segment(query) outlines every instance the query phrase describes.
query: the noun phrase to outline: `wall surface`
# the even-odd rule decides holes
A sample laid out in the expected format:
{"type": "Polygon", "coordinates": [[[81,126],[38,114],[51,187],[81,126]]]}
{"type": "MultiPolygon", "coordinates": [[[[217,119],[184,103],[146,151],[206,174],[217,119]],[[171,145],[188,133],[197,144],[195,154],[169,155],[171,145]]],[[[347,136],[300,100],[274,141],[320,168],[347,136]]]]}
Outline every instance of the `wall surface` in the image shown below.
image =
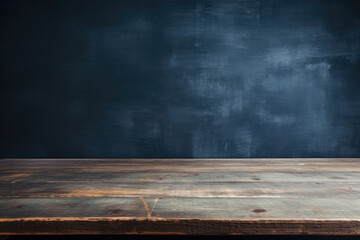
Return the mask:
{"type": "Polygon", "coordinates": [[[0,72],[0,157],[274,157],[360,157],[360,2],[356,0],[218,0],[145,0],[141,1],[95,0],[13,0],[1,1],[0,72]]]}

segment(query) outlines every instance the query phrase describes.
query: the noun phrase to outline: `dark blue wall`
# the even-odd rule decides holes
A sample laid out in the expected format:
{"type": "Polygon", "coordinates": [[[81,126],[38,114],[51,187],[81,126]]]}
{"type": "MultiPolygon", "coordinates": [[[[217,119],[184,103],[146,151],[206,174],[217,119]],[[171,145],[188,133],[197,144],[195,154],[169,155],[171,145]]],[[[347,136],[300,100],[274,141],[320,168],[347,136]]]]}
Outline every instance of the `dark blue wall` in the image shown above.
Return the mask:
{"type": "Polygon", "coordinates": [[[334,0],[225,0],[182,1],[168,0],[119,1],[101,0],[65,0],[52,1],[10,0],[1,2],[1,40],[0,157],[360,157],[360,1],[334,0]]]}

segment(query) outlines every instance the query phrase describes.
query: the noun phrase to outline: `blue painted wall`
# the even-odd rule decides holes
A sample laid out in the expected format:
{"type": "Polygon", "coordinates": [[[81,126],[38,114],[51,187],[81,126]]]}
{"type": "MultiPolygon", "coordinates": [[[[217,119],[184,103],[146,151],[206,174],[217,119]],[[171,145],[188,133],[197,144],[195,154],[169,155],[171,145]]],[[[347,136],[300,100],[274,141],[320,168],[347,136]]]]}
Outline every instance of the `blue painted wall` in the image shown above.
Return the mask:
{"type": "Polygon", "coordinates": [[[192,0],[186,1],[164,0],[123,1],[99,0],[75,0],[55,1],[14,0],[1,2],[0,139],[0,157],[305,157],[360,157],[360,1],[334,0],[248,0],[192,0]]]}

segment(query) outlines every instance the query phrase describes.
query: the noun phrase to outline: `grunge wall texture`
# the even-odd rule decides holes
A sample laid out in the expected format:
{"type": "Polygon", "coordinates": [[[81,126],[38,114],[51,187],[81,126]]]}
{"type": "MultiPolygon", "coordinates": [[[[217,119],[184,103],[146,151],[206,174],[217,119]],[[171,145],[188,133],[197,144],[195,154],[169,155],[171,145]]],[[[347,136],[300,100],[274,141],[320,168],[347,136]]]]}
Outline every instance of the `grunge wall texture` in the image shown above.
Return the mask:
{"type": "Polygon", "coordinates": [[[193,0],[189,1],[163,0],[124,1],[108,0],[69,0],[55,1],[13,0],[1,2],[0,140],[0,157],[195,157],[360,157],[360,2],[344,0],[218,0],[193,0]]]}

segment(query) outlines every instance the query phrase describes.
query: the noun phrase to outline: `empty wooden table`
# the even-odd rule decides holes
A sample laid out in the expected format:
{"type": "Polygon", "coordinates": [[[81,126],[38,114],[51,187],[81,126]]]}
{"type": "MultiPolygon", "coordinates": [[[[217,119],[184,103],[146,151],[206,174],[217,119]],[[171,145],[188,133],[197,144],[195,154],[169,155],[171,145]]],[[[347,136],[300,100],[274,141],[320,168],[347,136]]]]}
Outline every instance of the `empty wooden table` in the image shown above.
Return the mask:
{"type": "Polygon", "coordinates": [[[4,159],[0,160],[0,234],[6,235],[17,234],[305,234],[360,235],[360,159],[351,158],[333,159],[296,159],[291,159],[4,159]]]}

